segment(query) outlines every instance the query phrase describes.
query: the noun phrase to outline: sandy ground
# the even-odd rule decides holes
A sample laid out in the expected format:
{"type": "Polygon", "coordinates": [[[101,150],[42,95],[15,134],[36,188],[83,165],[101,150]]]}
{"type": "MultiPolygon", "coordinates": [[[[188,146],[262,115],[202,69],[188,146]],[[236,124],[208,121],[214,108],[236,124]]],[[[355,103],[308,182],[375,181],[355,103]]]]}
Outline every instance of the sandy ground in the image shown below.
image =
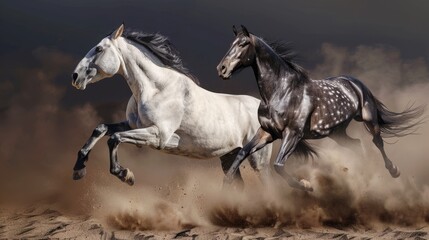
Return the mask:
{"type": "MultiPolygon", "coordinates": [[[[0,204],[0,239],[429,239],[429,189],[427,183],[426,161],[416,170],[403,168],[403,176],[393,180],[381,163],[370,158],[363,160],[346,158],[348,149],[339,156],[336,151],[322,155],[320,161],[294,164],[287,167],[298,177],[308,178],[315,190],[311,193],[291,189],[282,179],[276,178],[271,189],[261,184],[257,175],[246,162],[241,169],[247,187],[242,192],[231,189],[222,189],[222,174],[216,162],[195,162],[190,160],[170,159],[156,160],[158,153],[145,151],[145,164],[129,161],[131,169],[135,170],[136,185],[129,187],[100,167],[89,168],[88,175],[81,181],[71,181],[71,171],[66,169],[57,172],[58,176],[54,182],[50,177],[46,182],[26,181],[27,185],[18,186],[2,192],[2,196],[10,198],[8,204],[0,204]]],[[[124,151],[123,156],[134,159],[124,151]]],[[[94,159],[94,167],[98,159],[94,159]]]]}
{"type": "Polygon", "coordinates": [[[302,229],[284,227],[270,228],[244,228],[222,227],[196,227],[173,231],[137,231],[112,229],[102,224],[99,220],[87,216],[68,216],[47,207],[40,207],[38,208],[29,208],[23,211],[13,212],[6,210],[1,210],[0,225],[0,238],[15,239],[39,238],[80,239],[428,239],[429,225],[423,225],[419,227],[409,227],[381,226],[374,228],[349,227],[344,229],[330,227],[302,229]]]}

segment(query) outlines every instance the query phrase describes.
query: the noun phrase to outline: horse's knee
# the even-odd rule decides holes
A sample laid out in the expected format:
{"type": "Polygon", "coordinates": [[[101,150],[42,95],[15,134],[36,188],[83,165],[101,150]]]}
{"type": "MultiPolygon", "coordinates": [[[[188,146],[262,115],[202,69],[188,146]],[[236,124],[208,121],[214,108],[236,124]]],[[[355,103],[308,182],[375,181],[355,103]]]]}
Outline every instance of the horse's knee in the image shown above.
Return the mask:
{"type": "Polygon", "coordinates": [[[106,124],[100,124],[94,129],[93,134],[94,137],[99,137],[104,134],[108,131],[108,128],[106,124]]]}
{"type": "Polygon", "coordinates": [[[113,147],[119,144],[120,142],[120,135],[117,133],[116,133],[111,136],[110,137],[107,142],[109,147],[113,147]]]}

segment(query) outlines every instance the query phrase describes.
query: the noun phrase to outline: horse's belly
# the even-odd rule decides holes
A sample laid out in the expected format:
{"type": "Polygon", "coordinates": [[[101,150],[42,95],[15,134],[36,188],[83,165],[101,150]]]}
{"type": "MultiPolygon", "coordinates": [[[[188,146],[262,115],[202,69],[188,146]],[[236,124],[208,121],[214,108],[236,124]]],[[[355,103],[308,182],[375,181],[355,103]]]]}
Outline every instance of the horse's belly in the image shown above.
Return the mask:
{"type": "Polygon", "coordinates": [[[182,131],[177,131],[176,134],[178,134],[180,138],[178,148],[165,150],[165,152],[172,154],[180,155],[200,159],[204,159],[223,156],[238,147],[242,147],[242,139],[232,137],[225,137],[231,133],[220,134],[222,133],[212,135],[204,134],[194,135],[196,134],[188,134],[182,131]]]}
{"type": "Polygon", "coordinates": [[[184,156],[199,159],[205,159],[223,156],[224,155],[232,151],[236,147],[217,146],[213,146],[209,144],[200,142],[195,142],[195,141],[191,144],[184,143],[180,143],[183,141],[181,137],[181,139],[179,142],[179,146],[176,148],[162,150],[165,152],[171,154],[184,156]]]}

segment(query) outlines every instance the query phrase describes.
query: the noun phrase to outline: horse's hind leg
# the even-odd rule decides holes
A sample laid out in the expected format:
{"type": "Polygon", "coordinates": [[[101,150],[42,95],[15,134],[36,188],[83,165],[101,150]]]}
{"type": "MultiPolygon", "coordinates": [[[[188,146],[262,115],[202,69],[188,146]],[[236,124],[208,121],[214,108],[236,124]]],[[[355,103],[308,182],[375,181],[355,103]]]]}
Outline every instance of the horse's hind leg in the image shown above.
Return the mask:
{"type": "MultiPolygon", "coordinates": [[[[108,143],[110,155],[110,172],[117,177],[130,185],[134,185],[134,176],[132,172],[127,168],[123,168],[119,163],[118,159],[117,154],[118,147],[120,143],[130,143],[139,146],[149,146],[155,148],[159,148],[160,143],[159,134],[159,129],[155,126],[146,128],[130,130],[131,131],[119,132],[115,133],[109,138],[108,143]]],[[[166,143],[164,149],[173,149],[178,147],[180,138],[177,134],[173,133],[166,143]]]]}
{"type": "Polygon", "coordinates": [[[123,121],[125,122],[110,124],[101,124],[96,127],[90,137],[81,149],[79,150],[77,160],[73,169],[74,170],[73,175],[73,179],[76,180],[80,179],[84,177],[86,173],[85,163],[88,159],[89,154],[92,149],[95,145],[102,137],[106,135],[110,136],[116,132],[129,130],[131,129],[127,121],[123,121]]]}
{"type": "MultiPolygon", "coordinates": [[[[220,157],[222,169],[225,175],[226,175],[228,171],[231,167],[238,153],[241,149],[242,148],[237,148],[232,151],[220,157]]],[[[239,189],[243,189],[244,185],[244,181],[243,180],[239,169],[234,173],[233,180],[233,184],[239,189]]],[[[224,185],[224,189],[226,187],[225,183],[224,185]]]]}
{"type": "Polygon", "coordinates": [[[373,142],[377,147],[380,151],[383,157],[385,164],[386,170],[387,168],[389,172],[393,178],[396,178],[400,176],[400,172],[397,166],[392,163],[392,162],[387,156],[384,149],[384,143],[382,138],[380,134],[380,126],[371,122],[365,122],[365,126],[366,125],[373,136],[373,142]]]}

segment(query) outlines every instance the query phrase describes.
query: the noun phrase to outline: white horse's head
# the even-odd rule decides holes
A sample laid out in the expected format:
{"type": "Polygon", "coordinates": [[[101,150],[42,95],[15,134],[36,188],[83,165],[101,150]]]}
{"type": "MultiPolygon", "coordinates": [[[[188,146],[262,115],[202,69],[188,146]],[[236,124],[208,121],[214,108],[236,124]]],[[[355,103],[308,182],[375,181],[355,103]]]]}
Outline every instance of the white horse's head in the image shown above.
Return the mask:
{"type": "Polygon", "coordinates": [[[124,23],[119,27],[113,33],[106,37],[86,54],[84,58],[80,61],[72,75],[72,85],[78,89],[84,90],[87,84],[96,82],[108,77],[115,75],[120,69],[121,62],[120,58],[120,54],[118,50],[116,42],[119,37],[123,34],[124,28],[124,23]]]}

